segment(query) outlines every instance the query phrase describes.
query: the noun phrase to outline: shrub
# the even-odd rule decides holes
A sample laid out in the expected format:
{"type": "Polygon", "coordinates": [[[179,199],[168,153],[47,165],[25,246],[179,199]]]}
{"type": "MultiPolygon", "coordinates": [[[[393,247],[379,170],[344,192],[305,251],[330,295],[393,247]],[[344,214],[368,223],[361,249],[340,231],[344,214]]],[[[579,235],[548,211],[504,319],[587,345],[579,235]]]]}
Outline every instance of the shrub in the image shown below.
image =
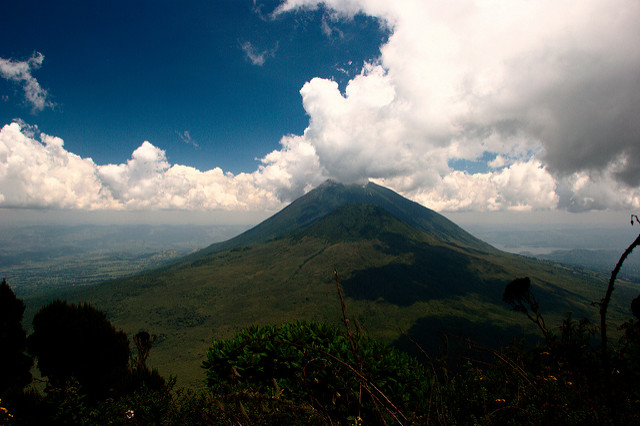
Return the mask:
{"type": "Polygon", "coordinates": [[[349,418],[361,417],[366,423],[384,417],[401,416],[405,413],[415,412],[426,406],[432,381],[423,366],[410,356],[363,336],[358,337],[355,351],[351,348],[346,336],[333,326],[320,323],[297,322],[275,326],[253,327],[239,332],[233,339],[216,341],[207,352],[207,359],[202,365],[207,371],[207,383],[214,392],[220,394],[261,395],[270,400],[296,401],[318,411],[324,416],[341,422],[349,418]]]}
{"type": "Polygon", "coordinates": [[[35,316],[33,322],[33,334],[28,337],[28,349],[37,359],[37,365],[42,375],[48,377],[50,386],[57,388],[65,388],[68,381],[76,380],[84,393],[93,398],[103,397],[120,384],[127,375],[130,350],[128,338],[124,332],[116,330],[103,312],[94,308],[90,304],[75,305],[60,301],[54,301],[40,310],[35,316]]]}
{"type": "Polygon", "coordinates": [[[25,306],[22,300],[18,299],[4,279],[0,285],[0,397],[10,391],[17,392],[21,391],[32,379],[30,371],[33,361],[29,356],[24,353],[26,346],[26,333],[22,326],[22,320],[25,306]]]}

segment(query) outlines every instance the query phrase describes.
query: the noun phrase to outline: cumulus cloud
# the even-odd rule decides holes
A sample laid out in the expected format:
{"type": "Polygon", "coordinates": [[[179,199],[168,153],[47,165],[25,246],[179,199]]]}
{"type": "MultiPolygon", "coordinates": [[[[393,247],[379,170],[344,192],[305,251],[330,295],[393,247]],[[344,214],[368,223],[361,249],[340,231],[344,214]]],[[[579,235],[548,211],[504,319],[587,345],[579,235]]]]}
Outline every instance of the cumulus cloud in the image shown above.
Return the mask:
{"type": "Polygon", "coordinates": [[[478,209],[476,210],[562,208],[578,210],[636,206],[640,181],[640,33],[636,30],[640,17],[640,3],[633,0],[610,0],[577,4],[571,1],[460,2],[412,0],[393,2],[378,0],[286,0],[275,10],[274,15],[326,8],[332,17],[351,18],[360,13],[376,17],[391,30],[391,36],[381,48],[381,56],[365,66],[341,94],[336,82],[315,78],[306,83],[300,92],[310,121],[300,142],[314,147],[322,174],[348,183],[375,179],[440,210],[478,209]],[[490,157],[486,173],[471,174],[450,168],[451,159],[478,160],[490,157]]]}
{"type": "Polygon", "coordinates": [[[44,60],[44,56],[37,51],[32,57],[25,61],[17,61],[10,59],[6,59],[0,58],[0,76],[8,80],[22,85],[26,101],[31,105],[33,111],[41,111],[46,107],[54,107],[53,103],[47,99],[48,94],[46,90],[42,88],[38,82],[31,74],[33,70],[40,68],[44,60]]]}
{"type": "Polygon", "coordinates": [[[133,153],[127,163],[98,165],[89,158],[82,158],[65,150],[62,139],[41,133],[38,138],[33,134],[34,128],[27,128],[16,121],[0,129],[0,207],[17,208],[38,208],[138,210],[142,209],[227,210],[275,210],[283,203],[269,190],[260,187],[256,182],[264,178],[257,173],[232,175],[217,168],[203,172],[191,167],[168,164],[164,151],[147,142],[143,142],[133,153]]]}
{"type": "MultiPolygon", "coordinates": [[[[412,190],[404,191],[406,195],[418,202],[440,211],[497,211],[501,210],[516,211],[529,211],[537,209],[547,210],[555,208],[558,204],[559,197],[556,192],[556,183],[554,179],[542,164],[536,158],[525,162],[517,162],[498,171],[471,174],[465,171],[454,171],[437,179],[427,187],[422,187],[412,190]]],[[[404,182],[405,178],[377,179],[381,184],[393,187],[413,186],[404,182]]]]}
{"type": "Polygon", "coordinates": [[[95,175],[96,166],[91,159],[83,159],[64,150],[62,139],[45,135],[38,141],[29,136],[29,128],[24,134],[18,122],[4,126],[0,132],[0,191],[3,207],[18,207],[39,208],[50,207],[91,209],[101,206],[110,207],[112,202],[111,198],[101,193],[100,183],[95,175]]]}
{"type": "Polygon", "coordinates": [[[277,196],[279,200],[287,201],[295,199],[327,179],[326,173],[322,170],[316,150],[303,136],[286,136],[281,141],[282,149],[270,153],[261,160],[262,164],[254,174],[258,185],[277,196]]]}
{"type": "Polygon", "coordinates": [[[634,212],[640,210],[640,193],[637,189],[624,185],[620,185],[616,180],[616,173],[611,167],[603,172],[579,172],[564,177],[557,182],[557,191],[559,199],[559,207],[572,212],[583,212],[593,210],[603,210],[608,208],[629,209],[634,212]]]}
{"type": "MultiPolygon", "coordinates": [[[[98,165],[89,158],[82,158],[65,150],[62,139],[39,132],[37,127],[15,122],[0,128],[0,208],[45,208],[103,210],[149,210],[178,209],[183,210],[274,211],[321,183],[331,175],[321,163],[321,157],[306,135],[284,137],[281,141],[282,148],[263,157],[260,168],[252,173],[233,174],[223,172],[219,167],[204,172],[188,166],[169,163],[163,150],[146,141],[142,143],[125,163],[98,165]]],[[[526,160],[505,161],[499,168],[485,173],[470,174],[464,171],[452,171],[442,176],[430,172],[407,174],[398,173],[390,177],[381,176],[390,173],[371,173],[380,176],[374,180],[383,185],[395,188],[407,196],[434,209],[444,211],[480,211],[553,209],[559,207],[574,211],[610,208],[640,208],[640,193],[615,181],[617,167],[612,167],[596,175],[579,172],[557,180],[539,159],[532,157],[526,160]],[[430,185],[421,184],[428,180],[430,185]]],[[[386,169],[373,164],[369,171],[386,169]]]]}

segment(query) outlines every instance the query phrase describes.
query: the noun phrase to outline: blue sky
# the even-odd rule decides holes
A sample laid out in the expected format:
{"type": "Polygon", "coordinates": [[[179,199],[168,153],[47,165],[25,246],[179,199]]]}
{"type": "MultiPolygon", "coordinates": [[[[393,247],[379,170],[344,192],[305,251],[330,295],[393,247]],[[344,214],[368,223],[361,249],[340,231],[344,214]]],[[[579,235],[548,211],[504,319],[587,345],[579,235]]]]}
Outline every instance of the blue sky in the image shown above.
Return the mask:
{"type": "Polygon", "coordinates": [[[273,212],[328,178],[348,183],[373,180],[438,211],[454,214],[489,215],[527,214],[536,216],[640,210],[640,37],[640,6],[636,0],[606,0],[595,2],[513,0],[509,2],[414,0],[395,2],[379,0],[218,0],[214,1],[79,1],[56,3],[41,1],[3,2],[0,6],[0,178],[0,208],[6,211],[141,212],[224,212],[231,216],[245,212],[273,212]]]}
{"type": "Polygon", "coordinates": [[[255,6],[251,0],[215,0],[178,3],[174,1],[77,1],[60,3],[41,1],[4,2],[0,7],[5,20],[0,28],[0,57],[26,60],[39,51],[45,58],[41,67],[32,74],[49,94],[48,99],[56,105],[33,113],[31,106],[23,101],[19,85],[0,79],[0,92],[9,98],[0,104],[0,114],[5,123],[16,117],[64,140],[66,149],[83,157],[90,157],[99,164],[125,162],[142,141],[147,140],[166,151],[168,160],[206,170],[217,166],[234,173],[256,170],[257,159],[276,149],[282,135],[303,132],[308,121],[298,91],[305,82],[316,76],[336,79],[344,85],[350,75],[358,73],[364,61],[376,58],[385,35],[375,19],[360,16],[353,21],[334,24],[341,35],[328,36],[322,32],[323,11],[269,18],[277,2],[261,2],[255,6]],[[245,51],[249,45],[255,55],[264,55],[264,63],[254,64],[245,51]]]}

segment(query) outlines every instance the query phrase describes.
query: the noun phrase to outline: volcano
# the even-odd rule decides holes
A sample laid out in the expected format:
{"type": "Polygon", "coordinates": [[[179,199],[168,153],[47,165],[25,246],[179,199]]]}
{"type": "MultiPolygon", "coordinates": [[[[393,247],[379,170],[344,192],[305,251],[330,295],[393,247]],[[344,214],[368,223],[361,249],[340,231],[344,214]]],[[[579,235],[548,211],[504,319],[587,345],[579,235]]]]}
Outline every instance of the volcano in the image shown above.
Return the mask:
{"type": "Polygon", "coordinates": [[[230,338],[235,332],[252,325],[275,324],[287,321],[312,320],[340,324],[342,316],[336,289],[335,269],[344,290],[348,315],[373,337],[390,344],[399,344],[407,334],[427,349],[438,343],[440,332],[461,333],[487,344],[505,343],[514,336],[535,331],[522,315],[511,311],[501,300],[505,284],[517,277],[531,277],[535,294],[549,323],[559,320],[569,310],[580,316],[594,314],[591,302],[601,298],[602,281],[597,276],[548,262],[502,252],[473,236],[441,215],[376,184],[348,185],[327,181],[255,227],[227,241],[211,245],[173,264],[124,279],[108,282],[63,295],[71,301],[88,301],[107,312],[111,320],[125,331],[135,333],[142,329],[159,336],[151,360],[161,371],[177,375],[188,384],[201,381],[199,366],[212,339],[230,338]]]}

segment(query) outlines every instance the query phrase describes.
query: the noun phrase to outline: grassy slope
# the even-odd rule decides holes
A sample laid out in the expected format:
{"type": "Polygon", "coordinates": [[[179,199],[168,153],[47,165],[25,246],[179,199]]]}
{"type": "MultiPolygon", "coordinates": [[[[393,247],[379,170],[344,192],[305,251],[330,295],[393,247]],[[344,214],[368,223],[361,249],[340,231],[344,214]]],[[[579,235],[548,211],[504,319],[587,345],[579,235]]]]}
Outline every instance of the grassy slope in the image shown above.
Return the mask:
{"type": "MultiPolygon", "coordinates": [[[[88,301],[106,311],[113,322],[130,334],[145,329],[160,336],[149,361],[164,374],[177,374],[182,384],[198,385],[204,377],[199,366],[212,339],[228,338],[236,331],[253,324],[279,323],[301,319],[339,323],[341,316],[333,275],[334,267],[338,270],[345,289],[349,315],[357,318],[372,336],[388,343],[396,341],[402,329],[429,344],[440,327],[463,332],[473,337],[495,333],[495,327],[512,333],[527,325],[521,315],[508,311],[501,301],[503,286],[516,276],[531,276],[549,324],[556,323],[568,308],[579,314],[595,312],[589,303],[600,298],[602,291],[593,284],[593,276],[578,275],[570,268],[561,269],[549,262],[444,243],[398,220],[386,212],[371,206],[349,206],[340,209],[314,224],[287,237],[260,244],[213,253],[150,273],[89,288],[61,296],[74,301],[88,301]]],[[[624,287],[615,294],[623,296],[624,287]]]]}

